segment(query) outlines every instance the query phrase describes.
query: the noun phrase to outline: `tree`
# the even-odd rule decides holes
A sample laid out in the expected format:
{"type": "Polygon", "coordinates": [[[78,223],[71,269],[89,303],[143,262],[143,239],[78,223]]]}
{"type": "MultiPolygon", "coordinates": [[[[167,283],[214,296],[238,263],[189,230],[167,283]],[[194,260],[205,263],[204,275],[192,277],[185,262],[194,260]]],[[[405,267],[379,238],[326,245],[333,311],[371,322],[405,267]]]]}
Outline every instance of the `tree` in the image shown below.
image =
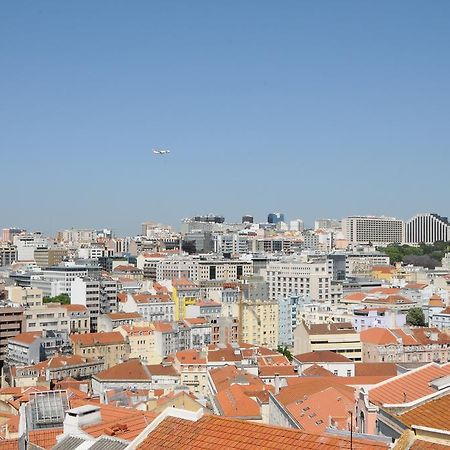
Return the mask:
{"type": "Polygon", "coordinates": [[[288,350],[287,346],[284,347],[284,348],[279,345],[277,348],[277,352],[278,352],[284,355],[290,361],[292,361],[293,357],[292,353],[288,350]]]}
{"type": "Polygon", "coordinates": [[[43,299],[43,303],[59,303],[64,305],[69,304],[70,304],[70,298],[68,294],[60,294],[60,295],[53,297],[44,297],[43,299]]]}
{"type": "Polygon", "coordinates": [[[409,310],[406,318],[407,324],[414,326],[424,326],[426,325],[425,318],[423,311],[420,307],[414,307],[409,310]]]}

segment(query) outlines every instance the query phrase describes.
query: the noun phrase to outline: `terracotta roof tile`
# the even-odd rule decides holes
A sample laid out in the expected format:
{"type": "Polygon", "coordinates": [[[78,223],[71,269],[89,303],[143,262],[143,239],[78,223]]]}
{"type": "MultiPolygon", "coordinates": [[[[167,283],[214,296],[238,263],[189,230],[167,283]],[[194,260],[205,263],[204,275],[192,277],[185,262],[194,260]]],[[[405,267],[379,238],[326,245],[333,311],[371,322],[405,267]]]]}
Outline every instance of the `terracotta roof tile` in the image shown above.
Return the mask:
{"type": "Polygon", "coordinates": [[[383,362],[379,363],[355,363],[355,376],[385,376],[390,377],[397,376],[397,365],[394,363],[383,362]]]}
{"type": "Polygon", "coordinates": [[[362,343],[368,343],[372,344],[381,345],[396,344],[397,340],[395,336],[389,329],[385,328],[380,328],[375,327],[360,331],[360,339],[362,343]]]}
{"type": "Polygon", "coordinates": [[[52,429],[33,430],[29,432],[29,443],[37,446],[47,450],[53,448],[56,444],[56,437],[64,432],[62,428],[54,428],[52,429]]]}
{"type": "Polygon", "coordinates": [[[302,376],[311,377],[320,377],[335,376],[333,373],[322,367],[316,364],[313,364],[306,369],[302,372],[302,376]]]}
{"type": "Polygon", "coordinates": [[[449,450],[450,448],[450,443],[449,445],[445,444],[439,444],[434,442],[430,442],[418,439],[416,439],[412,445],[409,450],[449,450]]]}
{"type": "Polygon", "coordinates": [[[399,420],[409,427],[413,425],[422,426],[448,431],[450,431],[450,394],[448,394],[435,400],[432,400],[410,410],[403,414],[396,416],[399,420]]]}
{"type": "MultiPolygon", "coordinates": [[[[169,450],[192,450],[225,448],[232,449],[243,449],[278,450],[282,448],[288,450],[294,449],[315,450],[336,450],[350,445],[349,438],[338,437],[316,434],[311,434],[298,430],[290,429],[267,425],[259,424],[253,422],[226,418],[207,414],[195,422],[172,417],[165,418],[148,436],[137,449],[144,450],[151,448],[163,448],[169,450]]],[[[353,450],[383,449],[387,448],[386,444],[370,440],[353,439],[353,450]]]]}
{"type": "Polygon", "coordinates": [[[99,333],[73,334],[70,338],[74,344],[75,343],[81,346],[111,345],[118,344],[124,344],[125,340],[121,333],[117,332],[101,332],[99,333]]]}
{"type": "Polygon", "coordinates": [[[415,400],[435,392],[434,388],[429,383],[433,380],[450,375],[450,362],[441,366],[435,363],[431,363],[383,382],[370,388],[369,393],[369,400],[373,403],[378,405],[387,404],[399,404],[415,400]]]}

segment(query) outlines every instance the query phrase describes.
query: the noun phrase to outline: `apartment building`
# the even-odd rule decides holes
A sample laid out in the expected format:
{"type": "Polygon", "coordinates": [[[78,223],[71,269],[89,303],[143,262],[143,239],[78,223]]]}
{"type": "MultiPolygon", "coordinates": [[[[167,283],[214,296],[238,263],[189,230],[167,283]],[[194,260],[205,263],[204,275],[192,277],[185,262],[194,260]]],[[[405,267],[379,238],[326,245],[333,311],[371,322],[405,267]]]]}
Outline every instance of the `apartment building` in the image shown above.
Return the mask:
{"type": "Polygon", "coordinates": [[[190,280],[186,278],[176,278],[172,280],[172,299],[174,303],[175,307],[175,320],[183,320],[186,316],[186,308],[190,305],[195,305],[199,301],[200,297],[200,290],[198,286],[190,280]]]}
{"type": "Polygon", "coordinates": [[[23,306],[31,307],[38,306],[42,305],[43,299],[42,290],[37,288],[29,287],[9,286],[6,288],[8,300],[18,305],[23,306]]]}
{"type": "Polygon", "coordinates": [[[42,331],[46,329],[56,331],[65,331],[70,334],[70,322],[68,318],[67,311],[64,305],[49,303],[26,308],[24,312],[25,328],[26,332],[42,331]]]}
{"type": "Polygon", "coordinates": [[[106,314],[117,311],[117,296],[118,282],[108,277],[76,277],[71,283],[71,303],[74,304],[86,306],[89,311],[91,326],[91,331],[97,331],[97,322],[99,315],[106,314]]]}
{"type": "Polygon", "coordinates": [[[330,299],[331,289],[331,276],[328,270],[328,265],[326,260],[308,260],[304,258],[292,257],[287,257],[277,261],[273,261],[268,264],[267,269],[267,280],[269,284],[269,299],[275,300],[293,295],[308,296],[314,300],[324,301],[330,299]]]}
{"type": "Polygon", "coordinates": [[[394,243],[402,243],[404,240],[404,222],[399,219],[389,217],[365,216],[351,216],[342,220],[342,230],[349,243],[354,244],[373,244],[384,245],[394,243]]]}
{"type": "Polygon", "coordinates": [[[307,324],[302,321],[297,327],[294,333],[294,350],[295,354],[308,353],[312,351],[321,351],[326,350],[338,353],[353,361],[362,361],[362,347],[360,337],[350,322],[321,324],[307,324]]]}
{"type": "Polygon", "coordinates": [[[3,364],[6,358],[8,346],[8,339],[9,339],[23,332],[25,327],[24,322],[23,311],[24,311],[22,307],[15,307],[8,303],[2,303],[0,306],[0,366],[3,364]]]}
{"type": "Polygon", "coordinates": [[[90,314],[89,310],[86,306],[77,304],[70,304],[68,305],[62,305],[66,311],[67,317],[69,324],[69,330],[70,334],[77,333],[82,334],[91,332],[91,327],[90,314]]]}
{"type": "Polygon", "coordinates": [[[104,332],[100,333],[74,334],[70,336],[74,355],[78,355],[83,357],[94,358],[103,360],[106,368],[109,368],[128,359],[129,351],[129,346],[121,333],[117,332],[104,332]]]}
{"type": "Polygon", "coordinates": [[[157,322],[166,321],[170,322],[174,320],[175,314],[175,305],[174,303],[168,294],[151,294],[145,292],[141,293],[127,294],[125,302],[121,303],[119,307],[122,312],[127,313],[137,313],[144,320],[148,322],[157,322]]]}
{"type": "Polygon", "coordinates": [[[12,243],[4,242],[0,242],[0,267],[8,266],[15,262],[17,258],[17,250],[16,246],[11,244],[12,243]]]}
{"type": "Polygon", "coordinates": [[[239,317],[241,329],[241,341],[247,343],[274,349],[278,347],[279,320],[278,301],[271,301],[255,300],[253,301],[244,301],[239,305],[235,305],[238,310],[236,316],[239,317]]]}
{"type": "Polygon", "coordinates": [[[68,254],[68,250],[63,248],[55,248],[39,247],[34,250],[34,259],[38,267],[42,268],[46,268],[52,266],[57,266],[66,258],[68,254]]]}

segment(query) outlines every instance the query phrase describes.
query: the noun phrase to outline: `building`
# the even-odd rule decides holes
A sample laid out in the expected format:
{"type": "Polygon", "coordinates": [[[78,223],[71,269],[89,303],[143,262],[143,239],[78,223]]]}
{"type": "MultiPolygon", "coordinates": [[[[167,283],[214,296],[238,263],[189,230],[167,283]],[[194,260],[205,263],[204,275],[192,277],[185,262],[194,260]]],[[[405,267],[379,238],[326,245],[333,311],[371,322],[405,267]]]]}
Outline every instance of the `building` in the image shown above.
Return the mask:
{"type": "Polygon", "coordinates": [[[330,298],[331,288],[331,278],[326,260],[307,260],[303,258],[293,257],[286,257],[278,261],[269,262],[267,266],[267,279],[269,286],[269,299],[276,300],[294,295],[303,296],[308,296],[314,300],[326,300],[330,298]]]}
{"type": "Polygon", "coordinates": [[[130,348],[129,359],[139,358],[144,364],[157,364],[161,363],[162,359],[161,355],[158,354],[156,350],[155,337],[153,326],[136,325],[132,326],[128,325],[124,325],[114,329],[121,333],[127,340],[130,348]]]}
{"type": "Polygon", "coordinates": [[[68,254],[68,250],[64,248],[57,248],[39,247],[34,250],[34,260],[37,266],[41,268],[46,268],[52,266],[57,266],[66,258],[68,254]]]}
{"type": "Polygon", "coordinates": [[[308,353],[312,351],[328,350],[339,353],[353,361],[362,361],[362,345],[360,340],[360,336],[353,327],[351,323],[346,322],[340,323],[318,324],[311,324],[309,325],[302,321],[297,327],[294,332],[294,352],[297,354],[308,353]]]}
{"type": "Polygon", "coordinates": [[[8,340],[22,333],[25,327],[24,325],[23,308],[12,306],[8,304],[0,304],[0,365],[3,365],[7,355],[8,347],[8,340]]]}
{"type": "Polygon", "coordinates": [[[34,233],[32,234],[21,234],[13,236],[13,243],[17,249],[17,261],[34,261],[34,252],[36,248],[41,247],[48,247],[48,240],[39,233],[34,233]]]}
{"type": "Polygon", "coordinates": [[[267,217],[267,222],[270,224],[277,224],[281,222],[285,222],[285,217],[283,213],[278,212],[276,213],[269,213],[267,217]]]}
{"type": "Polygon", "coordinates": [[[267,347],[274,349],[278,347],[278,301],[271,301],[255,300],[253,301],[244,301],[238,305],[238,316],[240,321],[241,333],[241,341],[251,344],[267,347]]]}
{"type": "Polygon", "coordinates": [[[423,327],[417,328],[390,329],[386,328],[378,328],[374,327],[362,331],[360,335],[362,345],[363,361],[368,362],[420,363],[435,362],[446,362],[450,360],[450,335],[441,331],[436,328],[427,328],[423,327]]]}
{"type": "Polygon", "coordinates": [[[77,333],[82,334],[91,332],[91,325],[89,309],[85,305],[71,304],[66,305],[61,305],[65,308],[69,325],[69,330],[70,334],[77,333]]]}
{"type": "Polygon", "coordinates": [[[168,294],[133,293],[135,294],[127,294],[125,302],[120,304],[121,311],[125,313],[136,313],[148,322],[157,322],[166,321],[170,322],[174,320],[175,312],[175,305],[174,303],[168,294]]]}
{"type": "Polygon", "coordinates": [[[12,243],[14,238],[14,236],[24,233],[26,233],[26,230],[17,228],[6,228],[2,229],[2,236],[0,240],[6,243],[12,243]]]}
{"type": "Polygon", "coordinates": [[[54,303],[47,303],[36,306],[28,307],[24,310],[25,331],[29,332],[49,330],[58,331],[65,331],[70,334],[70,324],[65,305],[54,303]]]}
{"type": "Polygon", "coordinates": [[[22,306],[31,307],[38,306],[42,305],[43,299],[42,290],[35,288],[31,287],[9,286],[6,288],[8,300],[15,304],[22,306]]]}
{"type": "Polygon", "coordinates": [[[242,221],[243,225],[245,223],[253,224],[254,222],[254,217],[251,215],[247,214],[242,216],[242,221]]]}
{"type": "Polygon", "coordinates": [[[436,242],[441,241],[445,242],[450,241],[450,225],[447,218],[434,213],[427,213],[425,214],[418,214],[406,222],[405,231],[405,238],[406,243],[418,244],[422,243],[427,244],[433,244],[436,242]]]}
{"type": "Polygon", "coordinates": [[[11,244],[12,243],[4,242],[0,242],[0,267],[8,266],[15,262],[17,258],[17,250],[16,246],[11,244]]]}
{"type": "Polygon", "coordinates": [[[10,367],[19,366],[26,366],[33,365],[45,359],[44,352],[42,346],[42,332],[22,332],[8,339],[7,348],[7,352],[5,360],[6,364],[10,367]]]}
{"type": "Polygon", "coordinates": [[[175,355],[173,366],[180,375],[180,380],[182,385],[187,386],[192,393],[206,397],[208,391],[207,386],[207,366],[206,355],[198,350],[187,349],[189,350],[178,351],[175,355]]]}
{"type": "Polygon", "coordinates": [[[310,368],[314,366],[319,366],[336,376],[343,377],[351,377],[355,376],[355,362],[344,356],[342,354],[331,351],[324,350],[322,351],[315,351],[294,356],[293,359],[293,364],[299,375],[302,374],[310,368]]]}
{"type": "Polygon", "coordinates": [[[300,308],[303,303],[308,299],[306,299],[297,295],[292,295],[288,297],[278,299],[278,320],[279,324],[278,339],[278,345],[283,346],[292,347],[294,343],[294,338],[293,333],[299,322],[300,308]]]}
{"type": "Polygon", "coordinates": [[[381,245],[392,244],[401,244],[404,240],[404,222],[399,219],[389,217],[363,216],[351,216],[342,220],[342,230],[349,243],[354,244],[369,244],[369,243],[381,245]]]}
{"type": "Polygon", "coordinates": [[[78,355],[83,357],[99,359],[103,360],[106,368],[109,368],[126,360],[129,354],[129,347],[125,339],[121,333],[117,332],[105,332],[101,333],[74,334],[70,336],[74,355],[78,355]]]}
{"type": "Polygon", "coordinates": [[[119,327],[128,326],[132,326],[144,320],[140,314],[136,312],[122,312],[103,314],[98,317],[97,326],[99,332],[110,332],[119,327]]]}
{"type": "Polygon", "coordinates": [[[239,319],[235,317],[225,317],[220,317],[210,319],[211,329],[211,343],[218,345],[226,345],[235,344],[239,342],[239,319]]]}
{"type": "Polygon", "coordinates": [[[172,299],[174,303],[175,307],[175,320],[183,320],[186,316],[186,307],[190,305],[194,305],[198,302],[200,294],[200,290],[198,286],[190,280],[186,278],[176,278],[172,280],[172,299]]]}
{"type": "Polygon", "coordinates": [[[97,330],[97,322],[99,315],[106,314],[117,311],[118,303],[117,298],[118,282],[108,277],[76,277],[71,283],[71,303],[74,304],[86,306],[89,311],[92,332],[97,330]]]}

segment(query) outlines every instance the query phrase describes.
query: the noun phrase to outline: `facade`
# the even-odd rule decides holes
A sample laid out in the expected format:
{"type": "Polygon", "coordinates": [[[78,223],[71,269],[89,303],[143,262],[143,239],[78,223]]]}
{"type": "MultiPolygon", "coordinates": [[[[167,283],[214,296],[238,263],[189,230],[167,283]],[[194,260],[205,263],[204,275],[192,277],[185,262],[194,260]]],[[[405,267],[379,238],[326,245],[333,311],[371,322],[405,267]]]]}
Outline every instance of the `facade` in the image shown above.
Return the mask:
{"type": "Polygon", "coordinates": [[[238,316],[240,320],[241,332],[241,341],[251,344],[267,347],[274,349],[278,346],[278,301],[268,301],[256,300],[254,301],[243,301],[239,308],[238,316]]]}
{"type": "Polygon", "coordinates": [[[17,258],[17,250],[16,246],[11,244],[12,243],[4,242],[0,242],[0,267],[8,266],[15,262],[17,258]]]}
{"type": "Polygon", "coordinates": [[[55,248],[39,247],[34,250],[34,259],[37,266],[41,268],[45,268],[51,266],[58,266],[64,259],[68,254],[68,250],[63,248],[55,248]]]}
{"type": "Polygon", "coordinates": [[[279,319],[278,340],[278,345],[283,346],[292,347],[294,343],[294,339],[293,332],[298,324],[300,312],[300,306],[304,303],[306,299],[297,295],[292,295],[288,297],[278,299],[278,315],[279,319]]]}
{"type": "Polygon", "coordinates": [[[360,334],[356,332],[351,323],[345,322],[341,323],[315,324],[308,325],[303,322],[301,322],[294,332],[294,352],[297,354],[307,353],[313,351],[329,350],[340,354],[353,361],[362,361],[362,347],[360,339],[360,334]]]}
{"type": "Polygon", "coordinates": [[[197,350],[193,350],[189,349],[175,353],[174,363],[173,365],[175,369],[180,375],[181,384],[188,387],[191,392],[197,395],[206,396],[208,391],[207,386],[208,386],[207,379],[207,366],[206,355],[197,350]]]}
{"type": "Polygon", "coordinates": [[[48,303],[40,305],[26,308],[24,312],[25,328],[25,332],[31,332],[48,330],[59,331],[65,331],[70,334],[70,324],[65,306],[63,305],[52,303],[48,303]]]}
{"type": "Polygon", "coordinates": [[[83,305],[71,304],[67,305],[63,305],[66,311],[67,317],[69,324],[69,330],[70,334],[77,333],[81,334],[88,333],[91,331],[90,313],[87,307],[83,305]]]}
{"type": "Polygon", "coordinates": [[[1,366],[7,357],[8,345],[8,340],[20,334],[24,331],[24,325],[23,308],[19,307],[11,306],[7,304],[2,304],[0,307],[0,364],[1,366]]]}
{"type": "Polygon", "coordinates": [[[132,326],[138,323],[143,321],[143,317],[136,312],[119,312],[115,313],[102,314],[98,318],[97,327],[99,332],[110,332],[119,327],[128,326],[132,326]]]}
{"type": "Polygon", "coordinates": [[[297,257],[288,258],[287,257],[278,261],[270,262],[267,267],[267,280],[269,284],[269,297],[272,301],[284,297],[288,297],[292,295],[308,296],[315,300],[326,300],[330,298],[331,280],[331,275],[329,274],[327,262],[325,261],[304,260],[297,257]]]}
{"type": "Polygon", "coordinates": [[[130,352],[128,357],[129,359],[138,358],[145,364],[158,364],[162,361],[162,357],[156,352],[154,328],[151,326],[136,325],[134,326],[125,325],[115,329],[119,332],[127,339],[130,352]]]}
{"type": "Polygon", "coordinates": [[[404,221],[397,219],[388,217],[364,216],[351,216],[342,220],[342,229],[345,236],[349,243],[354,244],[367,244],[371,243],[381,245],[395,243],[401,244],[404,240],[404,221]]]}
{"type": "Polygon", "coordinates": [[[7,350],[7,354],[5,359],[6,363],[9,367],[20,366],[27,366],[36,364],[45,359],[44,352],[42,346],[42,332],[24,332],[8,339],[7,350]]]}
{"type": "Polygon", "coordinates": [[[41,306],[43,299],[42,290],[36,288],[28,287],[12,286],[8,286],[6,289],[9,300],[15,304],[28,307],[41,306]]]}
{"type": "Polygon", "coordinates": [[[174,320],[175,312],[175,305],[168,294],[164,294],[134,293],[136,294],[127,294],[127,298],[126,302],[120,304],[121,311],[125,313],[137,313],[144,321],[151,322],[157,322],[166,321],[170,322],[174,320]]]}
{"type": "Polygon", "coordinates": [[[124,337],[118,332],[105,332],[103,333],[74,334],[70,336],[73,349],[73,354],[83,357],[101,359],[104,363],[106,368],[109,368],[127,359],[129,354],[129,347],[124,337]]]}
{"type": "Polygon", "coordinates": [[[175,311],[175,320],[183,320],[186,316],[186,307],[191,305],[195,305],[198,301],[200,296],[200,290],[197,285],[190,280],[186,278],[176,278],[172,280],[172,299],[174,303],[175,311]]]}
{"type": "Polygon", "coordinates": [[[71,303],[74,304],[86,306],[89,311],[92,332],[97,330],[97,322],[99,315],[106,314],[117,311],[117,290],[118,286],[117,281],[107,277],[101,277],[97,278],[91,277],[78,277],[72,281],[71,286],[72,295],[71,296],[71,303]]]}
{"type": "Polygon", "coordinates": [[[213,318],[210,320],[211,328],[211,343],[218,345],[226,345],[235,344],[239,342],[239,319],[235,317],[222,317],[213,318]]]}
{"type": "Polygon", "coordinates": [[[427,244],[434,244],[435,242],[442,241],[446,242],[450,240],[450,225],[447,218],[434,213],[428,213],[426,214],[418,214],[406,222],[406,229],[405,236],[406,243],[418,244],[422,243],[427,244]]]}
{"type": "Polygon", "coordinates": [[[416,328],[406,329],[371,328],[361,332],[361,337],[363,356],[363,362],[383,362],[406,363],[417,363],[440,362],[444,363],[449,361],[450,335],[442,332],[435,328],[416,328]]]}

